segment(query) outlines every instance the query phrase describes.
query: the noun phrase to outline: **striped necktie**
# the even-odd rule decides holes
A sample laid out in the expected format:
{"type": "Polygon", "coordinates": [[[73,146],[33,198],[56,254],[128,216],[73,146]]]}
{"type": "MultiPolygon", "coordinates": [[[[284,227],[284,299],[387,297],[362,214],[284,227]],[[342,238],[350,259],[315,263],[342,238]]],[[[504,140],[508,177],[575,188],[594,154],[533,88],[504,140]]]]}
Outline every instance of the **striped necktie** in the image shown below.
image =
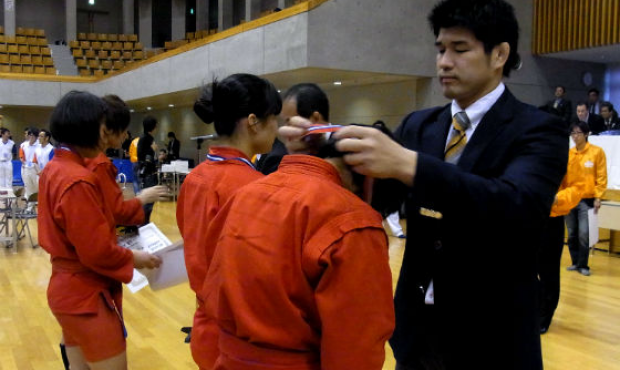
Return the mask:
{"type": "Polygon", "coordinates": [[[471,124],[465,112],[463,111],[455,114],[452,121],[452,126],[455,131],[447,146],[445,151],[444,160],[449,163],[456,164],[460,158],[465,146],[467,143],[467,139],[465,131],[468,129],[471,124]]]}

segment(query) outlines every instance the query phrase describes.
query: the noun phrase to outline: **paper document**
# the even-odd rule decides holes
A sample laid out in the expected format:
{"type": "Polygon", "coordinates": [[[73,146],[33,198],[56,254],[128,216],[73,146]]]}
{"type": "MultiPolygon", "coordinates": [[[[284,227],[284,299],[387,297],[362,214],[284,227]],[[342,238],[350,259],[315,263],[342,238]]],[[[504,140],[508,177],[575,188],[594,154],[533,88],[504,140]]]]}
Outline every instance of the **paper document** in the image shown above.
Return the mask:
{"type": "Polygon", "coordinates": [[[187,273],[184,259],[183,242],[182,240],[173,243],[152,223],[139,228],[139,234],[134,236],[119,238],[119,245],[134,250],[142,250],[160,257],[162,259],[162,263],[160,267],[155,269],[134,269],[134,278],[128,287],[133,294],[148,285],[154,290],[164,289],[188,281],[187,273]]]}
{"type": "Polygon", "coordinates": [[[599,240],[598,214],[594,213],[594,208],[588,209],[589,236],[589,246],[590,248],[594,247],[599,240]]]}

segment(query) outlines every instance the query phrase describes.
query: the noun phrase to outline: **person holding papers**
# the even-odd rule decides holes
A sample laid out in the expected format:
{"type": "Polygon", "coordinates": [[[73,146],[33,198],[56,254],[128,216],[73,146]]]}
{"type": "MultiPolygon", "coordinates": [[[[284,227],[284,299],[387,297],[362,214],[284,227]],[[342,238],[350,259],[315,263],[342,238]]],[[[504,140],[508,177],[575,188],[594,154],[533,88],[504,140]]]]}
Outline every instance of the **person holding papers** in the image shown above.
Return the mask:
{"type": "Polygon", "coordinates": [[[122,315],[122,282],[129,283],[132,279],[134,268],[154,268],[160,266],[160,259],[145,252],[126,249],[117,244],[114,215],[102,195],[102,188],[96,176],[85,167],[84,158],[94,158],[105,148],[103,137],[105,131],[106,105],[101,99],[89,93],[73,91],[65,95],[53,110],[50,122],[50,131],[59,143],[56,154],[46,166],[40,177],[38,222],[40,245],[51,255],[52,271],[47,293],[49,307],[61,326],[71,369],[127,369],[125,331],[122,315]]]}
{"type": "Polygon", "coordinates": [[[97,177],[101,185],[103,195],[108,207],[112,210],[116,225],[130,226],[143,224],[145,216],[143,206],[162,199],[166,196],[166,188],[162,186],[157,186],[145,189],[132,199],[125,201],[121,190],[116,182],[117,170],[115,166],[105,154],[105,148],[119,148],[125,137],[130,121],[130,113],[124,101],[115,95],[107,95],[102,98],[107,107],[105,128],[102,137],[104,149],[94,158],[86,158],[85,162],[87,166],[97,177]]]}
{"type": "Polygon", "coordinates": [[[199,294],[213,254],[214,244],[207,239],[206,230],[213,219],[229,198],[241,187],[264,176],[254,168],[250,160],[255,154],[269,152],[277,132],[277,116],[280,112],[282,105],[280,96],[276,89],[269,81],[250,74],[234,74],[221,81],[216,81],[202,89],[201,93],[194,106],[194,111],[206,123],[214,123],[219,140],[216,144],[211,146],[206,160],[199,165],[186,177],[180,191],[177,207],[177,223],[185,244],[185,259],[190,285],[197,295],[197,306],[191,336],[191,343],[192,356],[201,369],[211,369],[217,356],[217,327],[215,322],[207,319],[203,310],[204,298],[199,294]]]}

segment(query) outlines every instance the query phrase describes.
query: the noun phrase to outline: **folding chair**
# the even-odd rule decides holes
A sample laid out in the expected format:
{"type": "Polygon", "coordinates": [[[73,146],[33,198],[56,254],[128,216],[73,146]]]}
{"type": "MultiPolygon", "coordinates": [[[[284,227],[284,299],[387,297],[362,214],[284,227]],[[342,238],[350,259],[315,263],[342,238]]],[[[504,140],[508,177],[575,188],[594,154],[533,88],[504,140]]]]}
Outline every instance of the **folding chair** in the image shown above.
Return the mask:
{"type": "Polygon", "coordinates": [[[17,226],[18,240],[24,237],[27,231],[29,237],[32,248],[35,248],[39,245],[34,243],[29,226],[29,221],[37,218],[38,193],[34,193],[29,196],[26,203],[23,207],[19,207],[16,211],[15,216],[17,222],[17,226]]]}

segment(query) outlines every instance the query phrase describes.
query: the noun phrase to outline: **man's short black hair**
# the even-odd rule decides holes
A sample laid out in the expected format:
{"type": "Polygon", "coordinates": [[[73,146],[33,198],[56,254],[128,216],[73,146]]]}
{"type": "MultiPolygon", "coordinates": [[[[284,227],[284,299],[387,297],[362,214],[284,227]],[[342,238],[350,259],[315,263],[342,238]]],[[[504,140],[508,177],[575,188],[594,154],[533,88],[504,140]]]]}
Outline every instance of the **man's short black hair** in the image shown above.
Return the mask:
{"type": "Polygon", "coordinates": [[[157,125],[157,120],[155,117],[151,116],[146,116],[143,121],[143,125],[144,133],[149,133],[155,129],[157,125]]]}
{"type": "Polygon", "coordinates": [[[46,129],[41,129],[40,132],[44,133],[45,137],[51,139],[52,135],[50,131],[46,129]]]}
{"type": "Polygon", "coordinates": [[[443,0],[433,8],[428,18],[436,38],[442,28],[462,27],[471,31],[477,39],[482,42],[486,53],[490,53],[494,47],[504,42],[508,43],[510,47],[510,53],[503,69],[503,75],[508,77],[511,70],[520,68],[521,60],[517,51],[519,34],[519,27],[515,15],[514,8],[504,0],[443,0]]]}
{"type": "Polygon", "coordinates": [[[284,101],[291,99],[296,99],[296,104],[297,112],[301,117],[308,118],[316,111],[316,112],[320,113],[325,121],[329,121],[329,101],[326,94],[318,85],[310,83],[302,83],[293,86],[287,91],[283,98],[284,101]]]}
{"type": "Polygon", "coordinates": [[[588,107],[590,105],[587,102],[583,101],[578,101],[575,106],[575,108],[576,108],[583,105],[584,106],[588,107]]]}
{"type": "Polygon", "coordinates": [[[556,88],[557,90],[557,88],[561,88],[564,93],[566,93],[566,89],[565,86],[561,85],[557,85],[556,88]]]}
{"type": "Polygon", "coordinates": [[[101,124],[105,124],[106,106],[102,99],[88,92],[76,91],[71,91],[61,98],[52,113],[50,120],[50,130],[55,139],[60,143],[70,145],[86,148],[95,148],[99,145],[101,124]]]}
{"type": "Polygon", "coordinates": [[[39,129],[35,127],[32,127],[28,129],[28,135],[32,135],[36,137],[38,137],[39,133],[39,129]]]}
{"type": "Polygon", "coordinates": [[[10,132],[10,130],[4,127],[0,128],[0,136],[5,134],[6,132],[10,132]]]}
{"type": "Polygon", "coordinates": [[[614,110],[614,106],[611,102],[605,101],[600,104],[600,109],[604,108],[602,107],[607,107],[610,112],[613,112],[614,110]]]}
{"type": "Polygon", "coordinates": [[[596,88],[592,88],[588,90],[588,95],[592,94],[590,93],[595,93],[597,96],[600,95],[600,91],[596,88]]]}

